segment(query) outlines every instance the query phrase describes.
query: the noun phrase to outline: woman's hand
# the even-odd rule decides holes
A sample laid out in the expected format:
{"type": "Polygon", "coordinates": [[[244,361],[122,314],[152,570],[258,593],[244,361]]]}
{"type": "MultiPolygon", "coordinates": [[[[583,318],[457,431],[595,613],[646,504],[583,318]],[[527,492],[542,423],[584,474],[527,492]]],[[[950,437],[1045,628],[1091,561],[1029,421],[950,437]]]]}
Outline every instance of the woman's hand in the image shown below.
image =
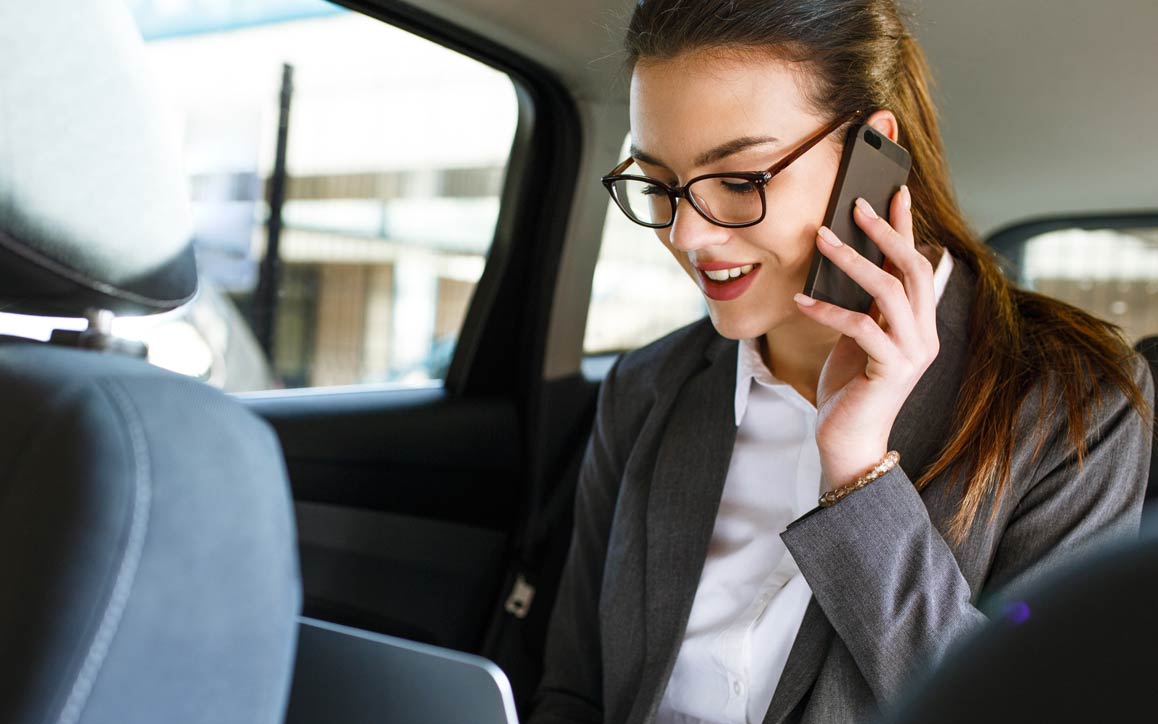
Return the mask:
{"type": "Polygon", "coordinates": [[[817,241],[819,250],[874,297],[869,314],[857,313],[798,293],[794,298],[802,314],[842,334],[822,368],[817,391],[817,439],[823,475],[821,493],[851,483],[878,463],[887,451],[889,435],[900,408],[939,351],[935,312],[936,307],[932,265],[915,247],[912,227],[911,198],[907,187],[903,187],[892,199],[890,218],[893,225],[878,216],[862,198],[857,201],[853,219],[880,248],[894,273],[877,266],[847,245],[842,244],[828,228],[821,227],[817,241]]]}

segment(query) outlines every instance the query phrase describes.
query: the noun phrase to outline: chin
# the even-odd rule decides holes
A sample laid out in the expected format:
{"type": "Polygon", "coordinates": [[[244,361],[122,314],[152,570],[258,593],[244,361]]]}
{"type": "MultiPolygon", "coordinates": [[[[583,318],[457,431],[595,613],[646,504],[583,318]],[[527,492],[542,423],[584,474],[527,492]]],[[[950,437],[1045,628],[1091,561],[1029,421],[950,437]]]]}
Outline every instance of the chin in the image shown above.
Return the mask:
{"type": "Polygon", "coordinates": [[[750,339],[762,336],[781,322],[784,315],[772,315],[767,312],[761,313],[756,313],[750,310],[745,313],[739,309],[733,310],[722,309],[715,304],[709,303],[708,308],[710,318],[717,332],[724,338],[736,340],[750,339]]]}

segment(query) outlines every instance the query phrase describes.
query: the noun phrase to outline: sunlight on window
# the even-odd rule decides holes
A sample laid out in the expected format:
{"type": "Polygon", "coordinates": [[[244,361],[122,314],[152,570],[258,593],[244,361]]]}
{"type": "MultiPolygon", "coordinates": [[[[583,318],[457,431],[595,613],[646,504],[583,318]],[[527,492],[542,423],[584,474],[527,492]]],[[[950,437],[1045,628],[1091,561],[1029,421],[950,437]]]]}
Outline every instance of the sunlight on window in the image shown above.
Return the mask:
{"type": "Polygon", "coordinates": [[[1043,234],[1026,241],[1020,281],[1028,288],[1058,298],[1121,326],[1131,344],[1143,336],[1158,334],[1158,229],[1101,230],[1067,229],[1043,234]]]}
{"type": "Polygon", "coordinates": [[[244,0],[227,4],[209,0],[127,0],[148,40],[148,54],[183,133],[196,229],[195,245],[202,276],[217,297],[189,316],[208,348],[189,354],[172,353],[173,344],[192,349],[187,328],[154,333],[158,360],[210,360],[210,370],[199,375],[232,390],[364,384],[428,384],[443,379],[494,234],[502,185],[517,118],[517,101],[509,77],[468,57],[384,23],[318,0],[244,0]],[[279,243],[280,283],[275,298],[258,294],[267,242],[269,188],[274,174],[281,95],[290,92],[285,194],[279,243]],[[260,321],[272,300],[271,347],[262,350],[260,321]],[[291,66],[292,84],[282,87],[285,65],[291,66]]]}

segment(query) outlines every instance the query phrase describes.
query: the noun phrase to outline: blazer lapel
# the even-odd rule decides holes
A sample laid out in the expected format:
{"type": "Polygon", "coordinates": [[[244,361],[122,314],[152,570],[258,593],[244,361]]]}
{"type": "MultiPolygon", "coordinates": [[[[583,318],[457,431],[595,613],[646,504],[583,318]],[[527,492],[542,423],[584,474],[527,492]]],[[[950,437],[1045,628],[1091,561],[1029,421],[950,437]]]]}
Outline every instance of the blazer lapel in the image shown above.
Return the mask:
{"type": "MultiPolygon", "coordinates": [[[[890,436],[890,448],[900,452],[902,467],[914,482],[934,460],[949,435],[957,397],[964,375],[968,354],[968,327],[975,291],[976,275],[959,259],[954,259],[955,264],[937,308],[937,323],[940,351],[901,408],[890,436]]],[[[813,596],[808,606],[763,724],[782,724],[816,680],[835,635],[832,625],[813,596]]]]}
{"type": "Polygon", "coordinates": [[[646,564],[645,568],[646,648],[640,691],[628,721],[647,722],[658,706],[682,641],[712,533],[735,440],[734,403],[737,343],[717,336],[705,348],[709,364],[692,375],[678,388],[669,391],[675,398],[662,435],[648,495],[646,518],[646,564]]]}

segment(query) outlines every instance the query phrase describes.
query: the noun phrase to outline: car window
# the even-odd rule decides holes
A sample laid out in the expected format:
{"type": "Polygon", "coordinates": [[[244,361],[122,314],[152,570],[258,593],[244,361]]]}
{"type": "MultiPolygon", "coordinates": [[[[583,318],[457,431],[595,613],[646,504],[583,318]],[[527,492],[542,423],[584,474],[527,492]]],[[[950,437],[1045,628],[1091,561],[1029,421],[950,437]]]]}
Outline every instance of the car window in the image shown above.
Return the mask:
{"type": "Polygon", "coordinates": [[[1024,287],[1065,301],[1122,327],[1131,344],[1143,337],[1158,334],[1158,241],[1158,227],[1133,228],[1062,228],[1031,236],[1023,241],[1012,256],[1021,259],[1016,271],[1024,287]]]}
{"type": "MultiPolygon", "coordinates": [[[[114,331],[149,342],[151,361],[234,391],[360,384],[432,385],[445,378],[471,297],[485,266],[499,210],[499,196],[516,126],[517,99],[508,75],[421,37],[320,0],[264,0],[260,3],[223,3],[212,0],[126,0],[147,42],[148,58],[181,133],[189,179],[202,290],[197,300],[183,310],[154,318],[117,320],[114,331]],[[283,206],[276,264],[263,264],[269,245],[270,195],[276,177],[281,106],[288,106],[283,206]]],[[[53,320],[53,326],[83,326],[83,322],[53,320]]]]}
{"type": "MultiPolygon", "coordinates": [[[[609,197],[599,256],[594,274],[584,342],[584,353],[591,354],[623,351],[641,346],[706,315],[706,308],[700,291],[650,229],[629,221],[609,197]]],[[[620,158],[627,158],[630,141],[629,137],[624,143],[620,158]]]]}

